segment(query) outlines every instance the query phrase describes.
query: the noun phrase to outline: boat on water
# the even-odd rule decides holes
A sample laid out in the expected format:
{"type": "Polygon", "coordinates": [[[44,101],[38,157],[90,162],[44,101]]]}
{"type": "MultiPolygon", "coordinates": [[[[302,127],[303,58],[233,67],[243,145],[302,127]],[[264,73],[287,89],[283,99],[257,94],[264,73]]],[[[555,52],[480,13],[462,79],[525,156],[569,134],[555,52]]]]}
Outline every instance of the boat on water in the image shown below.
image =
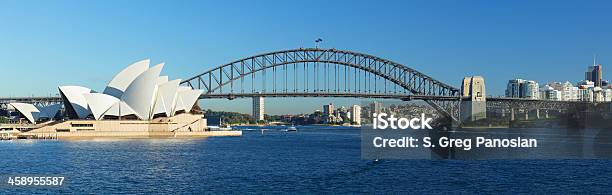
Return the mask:
{"type": "Polygon", "coordinates": [[[235,130],[229,125],[221,125],[219,126],[208,126],[208,128],[212,131],[228,131],[235,130]]]}
{"type": "Polygon", "coordinates": [[[208,127],[210,131],[227,131],[236,130],[229,125],[230,124],[224,123],[223,118],[220,118],[219,125],[220,126],[208,126],[208,127]]]}
{"type": "Polygon", "coordinates": [[[297,128],[294,126],[290,126],[292,127],[288,127],[287,130],[288,131],[297,131],[297,128]]]}
{"type": "Polygon", "coordinates": [[[231,128],[216,126],[208,126],[208,129],[211,131],[228,131],[233,129],[231,128]]]}

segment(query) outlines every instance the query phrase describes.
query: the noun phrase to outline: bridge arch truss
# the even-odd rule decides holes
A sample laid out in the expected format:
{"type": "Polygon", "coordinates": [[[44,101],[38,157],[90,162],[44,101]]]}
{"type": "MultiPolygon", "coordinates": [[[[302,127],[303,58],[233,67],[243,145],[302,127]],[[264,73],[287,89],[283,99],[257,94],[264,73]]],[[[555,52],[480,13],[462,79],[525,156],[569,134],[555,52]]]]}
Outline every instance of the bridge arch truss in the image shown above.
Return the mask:
{"type": "Polygon", "coordinates": [[[307,48],[296,49],[272,52],[240,59],[220,66],[183,81],[181,84],[197,89],[205,90],[200,99],[215,98],[226,98],[230,99],[244,97],[264,96],[281,97],[346,97],[369,98],[388,98],[408,100],[417,99],[423,100],[446,115],[450,116],[456,120],[458,116],[459,89],[450,86],[420,72],[401,64],[371,55],[350,51],[331,49],[307,48]]]}

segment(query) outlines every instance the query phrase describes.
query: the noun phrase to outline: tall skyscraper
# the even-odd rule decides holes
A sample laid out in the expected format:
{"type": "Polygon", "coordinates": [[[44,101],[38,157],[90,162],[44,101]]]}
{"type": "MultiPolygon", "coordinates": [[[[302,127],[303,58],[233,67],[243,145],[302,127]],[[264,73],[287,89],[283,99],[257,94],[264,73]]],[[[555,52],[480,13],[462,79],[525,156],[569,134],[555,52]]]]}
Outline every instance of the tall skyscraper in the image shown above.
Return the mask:
{"type": "Polygon", "coordinates": [[[325,115],[330,116],[332,115],[334,111],[334,107],[333,104],[329,103],[331,104],[325,105],[323,106],[323,110],[325,115]]]}
{"type": "Polygon", "coordinates": [[[595,83],[595,86],[601,87],[602,85],[602,65],[600,64],[596,64],[596,58],[594,58],[593,65],[589,67],[585,73],[585,80],[591,81],[595,83]]]}
{"type": "Polygon", "coordinates": [[[383,108],[383,104],[380,102],[375,101],[370,105],[371,107],[371,112],[373,112],[369,115],[376,113],[381,113],[383,108]]]}
{"type": "Polygon", "coordinates": [[[361,125],[361,107],[358,105],[353,105],[351,108],[350,115],[351,115],[350,117],[353,123],[357,125],[361,125]]]}
{"type": "Polygon", "coordinates": [[[253,106],[252,110],[253,114],[252,115],[254,120],[259,121],[264,120],[265,111],[264,98],[261,96],[257,96],[259,97],[253,97],[253,106]]]}

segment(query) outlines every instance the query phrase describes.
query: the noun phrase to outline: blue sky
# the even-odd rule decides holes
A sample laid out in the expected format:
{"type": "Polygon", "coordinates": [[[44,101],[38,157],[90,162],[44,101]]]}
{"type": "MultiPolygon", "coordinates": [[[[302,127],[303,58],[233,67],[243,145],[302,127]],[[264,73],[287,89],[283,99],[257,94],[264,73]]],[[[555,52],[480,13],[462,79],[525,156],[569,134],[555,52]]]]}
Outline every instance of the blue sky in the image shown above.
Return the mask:
{"type": "MultiPolygon", "coordinates": [[[[592,54],[597,53],[599,62],[604,65],[604,79],[612,72],[607,68],[612,57],[612,17],[609,13],[612,2],[606,1],[322,1],[27,1],[0,1],[0,96],[36,96],[56,94],[58,85],[80,85],[101,90],[117,71],[134,61],[149,58],[154,62],[167,62],[163,73],[173,78],[187,78],[216,66],[236,59],[270,51],[303,47],[313,47],[315,38],[324,38],[322,46],[363,52],[389,59],[404,64],[449,84],[458,87],[463,76],[480,75],[485,76],[488,94],[502,95],[508,78],[522,78],[536,80],[541,83],[553,81],[577,81],[583,78],[586,67],[592,63],[592,54]]],[[[295,99],[266,99],[268,113],[305,112],[320,108],[321,101],[345,105],[361,101],[353,99],[334,99],[300,98],[301,106],[289,106],[295,99]]],[[[207,108],[250,112],[250,100],[217,100],[200,102],[207,108]]]]}

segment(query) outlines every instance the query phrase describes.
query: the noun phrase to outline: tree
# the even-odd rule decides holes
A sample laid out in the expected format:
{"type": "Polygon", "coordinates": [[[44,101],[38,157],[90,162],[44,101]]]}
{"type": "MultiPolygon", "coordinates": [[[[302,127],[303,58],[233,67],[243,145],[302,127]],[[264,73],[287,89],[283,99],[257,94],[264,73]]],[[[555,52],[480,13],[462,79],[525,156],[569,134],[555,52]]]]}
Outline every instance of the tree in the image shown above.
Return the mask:
{"type": "Polygon", "coordinates": [[[1,116],[0,117],[0,124],[8,123],[9,121],[7,117],[1,116]]]}
{"type": "Polygon", "coordinates": [[[345,123],[349,123],[350,125],[351,121],[348,117],[346,117],[342,119],[342,123],[344,124],[345,123]]]}

